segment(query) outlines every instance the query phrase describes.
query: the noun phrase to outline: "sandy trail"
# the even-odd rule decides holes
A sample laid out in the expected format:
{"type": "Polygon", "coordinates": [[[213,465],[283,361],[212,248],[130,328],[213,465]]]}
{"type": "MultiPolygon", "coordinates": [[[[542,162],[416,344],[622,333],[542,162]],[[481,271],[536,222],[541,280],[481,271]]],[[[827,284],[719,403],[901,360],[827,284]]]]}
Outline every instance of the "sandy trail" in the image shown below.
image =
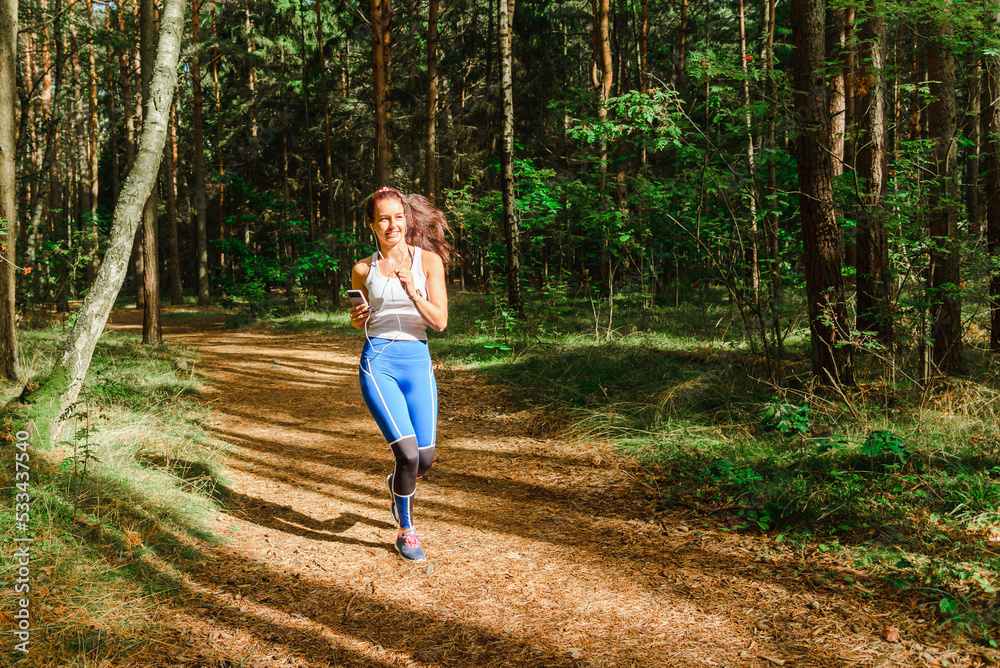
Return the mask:
{"type": "MultiPolygon", "coordinates": [[[[922,654],[951,665],[975,665],[947,648],[883,639],[899,609],[829,579],[819,580],[800,573],[802,562],[769,552],[761,539],[726,533],[682,512],[654,512],[635,493],[637,486],[629,472],[597,457],[595,446],[531,435],[542,431],[529,413],[513,413],[499,393],[467,372],[439,368],[440,416],[437,461],[416,491],[416,519],[429,562],[417,565],[403,562],[395,553],[384,480],[392,458],[361,398],[356,375],[361,337],[328,338],[254,330],[222,330],[222,318],[177,317],[165,321],[165,338],[196,350],[212,409],[212,431],[234,446],[226,462],[232,493],[216,527],[229,540],[221,547],[205,547],[205,561],[187,567],[186,606],[162,610],[169,636],[155,642],[143,665],[476,667],[483,666],[868,666],[933,665],[922,654]]],[[[136,330],[135,311],[115,315],[115,328],[136,330]]]]}

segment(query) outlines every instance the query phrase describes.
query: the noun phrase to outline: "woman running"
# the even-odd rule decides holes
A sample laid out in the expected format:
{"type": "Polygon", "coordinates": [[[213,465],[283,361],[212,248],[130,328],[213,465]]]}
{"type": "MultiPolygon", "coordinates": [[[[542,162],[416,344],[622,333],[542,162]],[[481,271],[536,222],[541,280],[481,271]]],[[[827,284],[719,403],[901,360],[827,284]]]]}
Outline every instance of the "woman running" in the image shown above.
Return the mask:
{"type": "Polygon", "coordinates": [[[367,222],[377,238],[379,250],[353,267],[352,288],[363,291],[368,303],[350,308],[351,325],[367,332],[359,369],[361,390],[368,407],[391,448],[395,459],[394,471],[386,478],[391,498],[390,512],[399,529],[395,545],[402,558],[413,562],[426,560],[413,523],[413,500],[417,480],[431,467],[434,454],[437,414],[437,390],[427,344],[426,326],[440,332],[447,326],[448,306],[444,268],[452,249],[444,237],[448,229],[444,214],[421,195],[405,195],[392,187],[382,187],[367,202],[367,222]]]}

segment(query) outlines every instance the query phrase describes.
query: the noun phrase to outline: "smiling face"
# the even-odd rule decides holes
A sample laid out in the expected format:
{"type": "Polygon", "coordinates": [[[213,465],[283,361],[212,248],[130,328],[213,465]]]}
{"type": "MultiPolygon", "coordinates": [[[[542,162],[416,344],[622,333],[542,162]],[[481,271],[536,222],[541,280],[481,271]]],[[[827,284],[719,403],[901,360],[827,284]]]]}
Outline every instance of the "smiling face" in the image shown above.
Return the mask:
{"type": "Polygon", "coordinates": [[[392,197],[385,197],[375,202],[373,219],[370,224],[381,245],[384,250],[391,249],[404,241],[406,230],[406,221],[404,209],[402,202],[392,197]]]}

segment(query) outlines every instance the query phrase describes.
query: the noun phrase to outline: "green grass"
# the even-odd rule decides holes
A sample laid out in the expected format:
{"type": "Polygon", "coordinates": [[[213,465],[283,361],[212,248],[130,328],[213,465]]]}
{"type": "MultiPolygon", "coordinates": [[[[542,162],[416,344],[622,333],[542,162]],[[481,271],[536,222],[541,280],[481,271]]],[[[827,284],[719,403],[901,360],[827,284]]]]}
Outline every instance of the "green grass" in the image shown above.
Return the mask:
{"type": "MultiPolygon", "coordinates": [[[[198,394],[198,379],[190,370],[191,352],[174,346],[143,347],[135,336],[110,331],[99,341],[83,393],[57,445],[47,450],[30,449],[31,527],[35,536],[32,558],[32,627],[45,630],[33,635],[31,648],[34,659],[65,666],[95,665],[108,658],[125,655],[147,642],[158,598],[181,586],[176,563],[197,557],[197,541],[216,541],[207,521],[214,513],[216,497],[225,484],[219,463],[221,447],[201,426],[207,422],[207,409],[191,400],[198,394]]],[[[22,360],[27,376],[48,371],[65,335],[59,327],[21,332],[22,360]]],[[[10,541],[14,538],[15,447],[0,448],[0,476],[7,491],[0,498],[0,540],[10,541]]],[[[0,596],[4,609],[13,610],[14,590],[7,588],[0,596]]],[[[21,385],[4,386],[4,401],[17,397],[21,385]]],[[[4,654],[4,659],[17,660],[20,654],[4,654]]]]}

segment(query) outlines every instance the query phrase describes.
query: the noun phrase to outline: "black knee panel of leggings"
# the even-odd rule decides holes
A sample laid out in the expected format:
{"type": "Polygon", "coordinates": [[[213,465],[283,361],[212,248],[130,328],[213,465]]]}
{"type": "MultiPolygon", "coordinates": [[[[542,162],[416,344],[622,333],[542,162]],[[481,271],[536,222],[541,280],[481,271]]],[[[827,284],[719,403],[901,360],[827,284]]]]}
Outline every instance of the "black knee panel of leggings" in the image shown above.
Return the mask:
{"type": "Polygon", "coordinates": [[[421,457],[419,451],[416,436],[407,436],[390,445],[395,458],[395,467],[393,475],[393,490],[395,494],[406,496],[412,494],[415,489],[419,466],[421,457]]]}
{"type": "Polygon", "coordinates": [[[431,446],[419,450],[417,478],[422,477],[431,467],[433,463],[435,447],[431,446]]]}

